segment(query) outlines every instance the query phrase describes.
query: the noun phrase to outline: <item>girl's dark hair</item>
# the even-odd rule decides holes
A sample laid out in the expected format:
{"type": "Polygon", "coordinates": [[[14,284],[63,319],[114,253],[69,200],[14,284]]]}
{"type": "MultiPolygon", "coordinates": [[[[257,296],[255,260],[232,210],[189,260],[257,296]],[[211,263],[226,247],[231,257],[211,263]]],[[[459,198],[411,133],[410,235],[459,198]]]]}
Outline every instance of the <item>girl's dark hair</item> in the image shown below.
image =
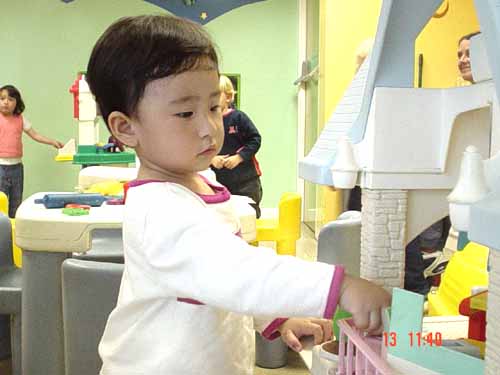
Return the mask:
{"type": "Polygon", "coordinates": [[[16,100],[16,106],[13,113],[14,115],[18,115],[22,114],[25,109],[25,105],[20,93],[18,89],[12,85],[6,85],[0,88],[0,92],[4,90],[6,90],[9,96],[15,98],[16,100]]]}
{"type": "Polygon", "coordinates": [[[458,42],[458,46],[464,40],[470,40],[472,37],[481,33],[480,31],[476,31],[465,35],[460,38],[458,42]]]}
{"type": "Polygon", "coordinates": [[[93,49],[87,68],[87,81],[106,124],[109,114],[114,111],[119,111],[129,116],[133,115],[148,83],[154,80],[198,68],[212,68],[218,70],[218,59],[215,47],[209,36],[200,25],[188,20],[168,15],[150,15],[146,16],[125,17],[112,24],[99,39],[93,49]]]}

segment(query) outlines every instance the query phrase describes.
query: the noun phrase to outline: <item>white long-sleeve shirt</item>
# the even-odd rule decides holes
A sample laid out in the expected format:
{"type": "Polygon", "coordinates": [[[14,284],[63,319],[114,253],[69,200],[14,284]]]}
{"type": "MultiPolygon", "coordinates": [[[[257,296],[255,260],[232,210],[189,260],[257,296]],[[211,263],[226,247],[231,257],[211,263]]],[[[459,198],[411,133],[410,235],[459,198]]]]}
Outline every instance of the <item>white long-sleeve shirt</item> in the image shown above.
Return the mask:
{"type": "Polygon", "coordinates": [[[279,316],[323,317],[331,318],[335,309],[343,274],[343,268],[321,263],[306,262],[290,256],[277,256],[271,249],[250,246],[235,234],[239,231],[238,220],[231,213],[231,201],[226,189],[216,189],[215,196],[199,196],[177,183],[152,182],[128,189],[123,227],[125,266],[117,305],[110,315],[98,350],[103,361],[101,375],[226,375],[249,375],[253,373],[254,350],[253,317],[259,317],[256,321],[268,323],[258,328],[267,337],[276,336],[276,329],[283,320],[272,320],[279,316]]]}

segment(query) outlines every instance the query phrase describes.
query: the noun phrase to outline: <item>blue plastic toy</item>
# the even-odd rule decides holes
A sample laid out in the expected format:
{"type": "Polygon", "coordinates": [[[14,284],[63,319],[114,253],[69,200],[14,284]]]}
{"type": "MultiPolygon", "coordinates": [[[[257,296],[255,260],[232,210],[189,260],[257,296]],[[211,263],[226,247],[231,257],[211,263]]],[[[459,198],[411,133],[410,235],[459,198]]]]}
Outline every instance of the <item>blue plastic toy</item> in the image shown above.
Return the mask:
{"type": "Polygon", "coordinates": [[[56,208],[64,208],[68,204],[76,204],[89,205],[93,207],[100,207],[102,203],[113,197],[107,197],[100,194],[91,193],[85,194],[77,194],[71,193],[69,194],[45,194],[43,198],[34,200],[38,204],[43,204],[47,209],[56,208]]]}

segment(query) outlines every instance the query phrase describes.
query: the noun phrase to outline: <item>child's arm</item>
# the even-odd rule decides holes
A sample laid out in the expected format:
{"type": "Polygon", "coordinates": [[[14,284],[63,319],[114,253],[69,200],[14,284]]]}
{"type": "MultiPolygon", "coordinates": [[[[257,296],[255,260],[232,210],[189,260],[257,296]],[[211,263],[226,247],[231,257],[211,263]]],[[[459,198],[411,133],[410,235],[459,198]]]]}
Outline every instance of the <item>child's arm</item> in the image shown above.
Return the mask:
{"type": "Polygon", "coordinates": [[[240,155],[243,160],[249,160],[257,153],[260,148],[261,144],[261,136],[258,130],[249,117],[244,113],[240,111],[240,115],[238,125],[238,133],[240,134],[241,140],[243,147],[238,150],[236,154],[240,155]]]}
{"type": "Polygon", "coordinates": [[[224,160],[223,158],[223,166],[228,169],[232,170],[242,162],[243,162],[243,158],[238,154],[234,154],[236,155],[227,156],[224,160]]]}
{"type": "MultiPolygon", "coordinates": [[[[185,189],[169,184],[165,188],[177,191],[161,201],[149,196],[141,197],[140,205],[147,210],[144,224],[136,223],[140,231],[137,242],[131,247],[137,255],[127,253],[130,266],[142,271],[137,275],[150,279],[151,287],[166,296],[193,299],[205,304],[242,314],[264,317],[332,317],[338,301],[344,268],[322,263],[307,262],[291,256],[277,256],[272,249],[251,246],[231,232],[227,228],[214,213],[185,189]]],[[[124,238],[130,237],[124,225],[124,238]]],[[[130,220],[138,221],[137,217],[130,220]]]]}
{"type": "Polygon", "coordinates": [[[382,317],[381,312],[382,308],[390,306],[391,302],[391,295],[384,289],[364,279],[345,275],[340,292],[340,299],[339,303],[342,308],[352,314],[353,320],[355,326],[372,334],[377,334],[381,333],[383,328],[382,323],[382,317]]]}
{"type": "Polygon", "coordinates": [[[216,155],[212,160],[211,164],[214,168],[219,169],[223,168],[224,166],[224,162],[225,158],[229,155],[216,155]]]}
{"type": "Polygon", "coordinates": [[[26,134],[27,134],[34,140],[40,143],[44,144],[51,145],[56,148],[61,148],[65,145],[64,144],[56,140],[46,137],[39,133],[32,127],[31,127],[27,130],[25,130],[26,134]]]}
{"type": "MultiPolygon", "coordinates": [[[[200,202],[193,201],[192,194],[178,192],[169,199],[140,203],[150,207],[144,224],[137,223],[141,231],[136,244],[138,254],[128,253],[127,259],[130,269],[136,268],[137,274],[150,280],[146,288],[153,288],[166,297],[186,298],[229,311],[260,317],[315,317],[332,318],[340,296],[342,307],[356,316],[374,316],[374,322],[381,308],[390,304],[390,298],[386,291],[368,282],[346,277],[347,282],[343,284],[343,268],[318,262],[309,262],[288,256],[277,256],[272,249],[251,246],[233,234],[200,202]]],[[[128,236],[124,226],[124,238],[128,236]]],[[[360,318],[359,323],[364,325],[364,320],[360,318]]],[[[169,189],[175,189],[171,184],[169,189]]],[[[371,323],[368,319],[368,329],[371,323]]]]}
{"type": "MultiPolygon", "coordinates": [[[[348,275],[344,275],[344,280],[341,287],[340,298],[340,306],[352,314],[355,326],[371,334],[380,334],[383,329],[381,313],[382,308],[390,305],[391,296],[385,290],[363,279],[355,278],[348,275]]],[[[299,340],[305,336],[313,336],[313,344],[317,345],[330,340],[332,336],[332,320],[320,319],[279,318],[272,321],[254,318],[256,328],[267,339],[272,340],[281,335],[282,340],[291,348],[296,352],[300,352],[303,348],[303,343],[299,340]]]]}
{"type": "MultiPolygon", "coordinates": [[[[378,286],[363,279],[355,278],[345,274],[341,288],[340,297],[340,304],[342,308],[350,312],[352,315],[355,326],[371,334],[380,334],[383,329],[381,313],[382,308],[390,305],[391,297],[385,290],[378,286]]],[[[296,352],[300,352],[303,348],[303,343],[299,340],[305,336],[313,336],[313,344],[317,345],[332,339],[332,321],[324,319],[307,319],[291,318],[289,319],[277,319],[272,322],[277,323],[278,328],[274,330],[269,330],[269,324],[267,330],[270,334],[265,338],[272,339],[278,336],[278,331],[285,343],[296,352]]]]}

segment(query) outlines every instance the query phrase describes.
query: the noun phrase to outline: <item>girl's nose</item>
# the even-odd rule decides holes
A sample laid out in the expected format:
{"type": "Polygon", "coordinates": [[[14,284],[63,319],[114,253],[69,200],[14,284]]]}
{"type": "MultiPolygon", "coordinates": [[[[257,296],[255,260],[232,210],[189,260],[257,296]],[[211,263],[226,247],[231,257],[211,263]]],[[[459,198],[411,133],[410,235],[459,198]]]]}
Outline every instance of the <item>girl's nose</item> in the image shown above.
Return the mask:
{"type": "Polygon", "coordinates": [[[206,116],[205,118],[201,120],[199,125],[198,128],[198,133],[201,138],[208,136],[212,137],[215,133],[216,128],[216,124],[214,120],[210,116],[206,116]]]}

